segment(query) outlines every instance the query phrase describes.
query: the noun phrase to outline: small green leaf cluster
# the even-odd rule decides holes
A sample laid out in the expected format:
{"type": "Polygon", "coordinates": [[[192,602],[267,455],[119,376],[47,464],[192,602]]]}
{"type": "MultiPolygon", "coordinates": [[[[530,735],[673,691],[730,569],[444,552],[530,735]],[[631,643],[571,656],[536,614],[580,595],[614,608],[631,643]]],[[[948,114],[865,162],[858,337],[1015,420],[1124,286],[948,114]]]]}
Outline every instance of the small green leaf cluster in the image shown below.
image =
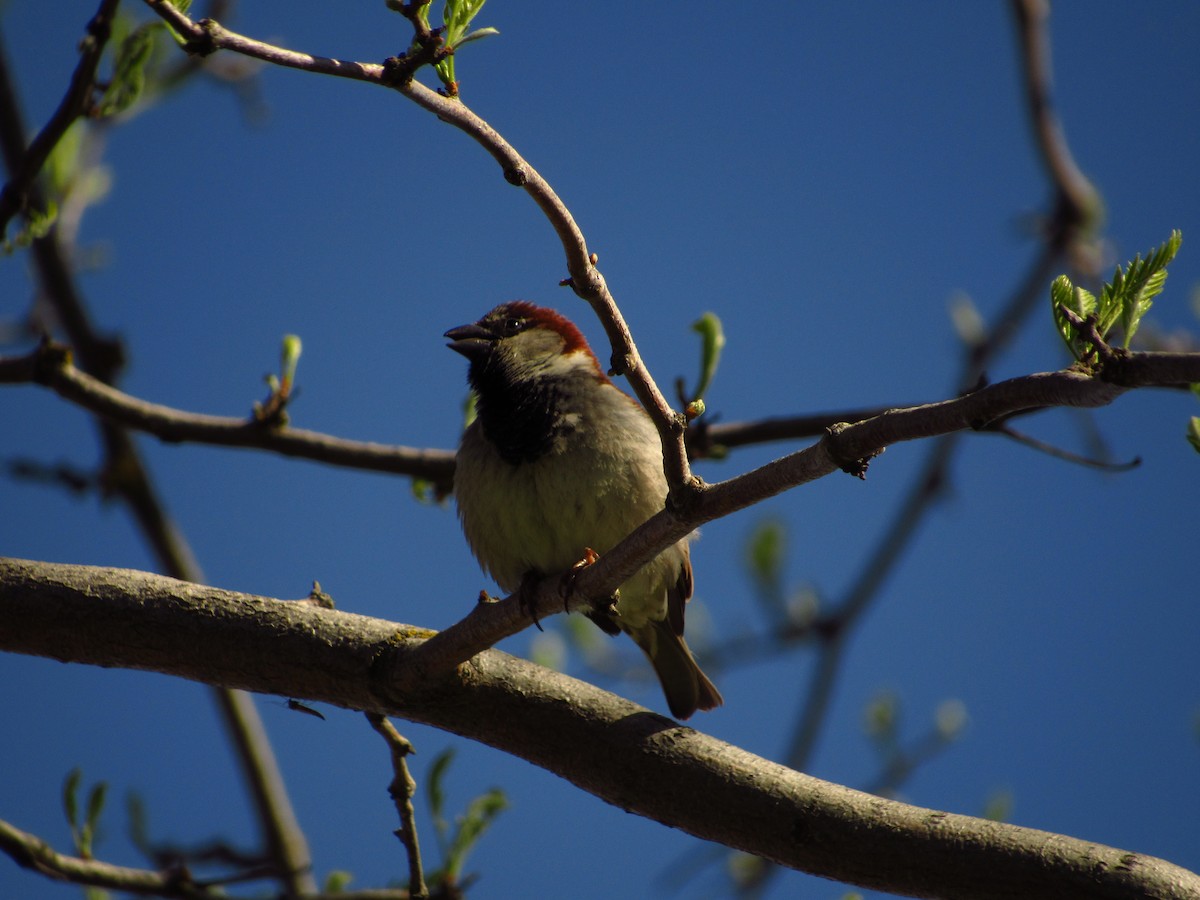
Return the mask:
{"type": "Polygon", "coordinates": [[[280,375],[269,373],[263,377],[270,390],[270,394],[265,402],[261,403],[255,401],[253,405],[255,422],[271,422],[278,425],[288,424],[285,408],[293,395],[296,371],[302,350],[302,342],[299,336],[292,334],[285,334],[281,340],[280,375]]]}
{"type": "MultiPolygon", "coordinates": [[[[441,33],[444,48],[449,55],[433,65],[449,96],[456,96],[458,92],[454,54],[464,44],[500,33],[495,27],[484,27],[471,30],[470,25],[487,0],[445,0],[441,33]]],[[[417,19],[423,27],[430,29],[429,14],[430,2],[420,4],[416,10],[417,19]]],[[[388,5],[393,9],[397,8],[395,0],[389,0],[388,5]]]]}
{"type": "Polygon", "coordinates": [[[93,113],[96,118],[109,118],[127,110],[142,96],[146,85],[146,68],[153,54],[157,34],[165,30],[165,25],[158,20],[141,25],[130,32],[120,43],[116,52],[112,76],[93,113]]]}
{"type": "Polygon", "coordinates": [[[493,788],[474,798],[463,813],[455,817],[453,830],[445,817],[445,800],[444,779],[455,754],[451,748],[438,755],[431,765],[427,781],[427,793],[442,857],[441,867],[429,876],[430,884],[444,883],[455,884],[460,883],[467,855],[501,812],[508,807],[507,798],[499,788],[493,788]]]}
{"type": "MultiPolygon", "coordinates": [[[[99,100],[91,112],[92,118],[107,119],[130,109],[144,95],[147,84],[147,72],[155,52],[159,35],[164,32],[171,35],[181,47],[185,44],[184,39],[160,20],[153,20],[131,29],[131,20],[125,15],[116,20],[114,31],[115,49],[112,74],[99,100]]],[[[185,14],[189,11],[192,0],[169,0],[170,5],[185,14]]]]}
{"type": "Polygon", "coordinates": [[[27,248],[35,241],[47,235],[58,218],[58,205],[53,201],[48,201],[45,210],[30,209],[27,215],[25,225],[17,231],[10,237],[6,235],[0,241],[0,256],[9,256],[20,250],[27,248]]]}
{"type": "Polygon", "coordinates": [[[1154,298],[1162,291],[1167,275],[1166,268],[1181,247],[1182,233],[1175,229],[1167,241],[1143,259],[1139,254],[1123,268],[1118,265],[1111,281],[1104,285],[1098,297],[1084,288],[1073,284],[1066,275],[1060,275],[1051,285],[1051,303],[1056,329],[1074,358],[1083,363],[1089,362],[1099,350],[1082,327],[1085,323],[1092,322],[1099,337],[1106,341],[1109,333],[1118,326],[1122,335],[1122,347],[1127,349],[1143,318],[1151,307],[1154,298]]]}
{"type": "Polygon", "coordinates": [[[79,768],[74,768],[65,778],[63,788],[63,805],[76,851],[82,859],[92,859],[99,822],[107,794],[107,782],[97,782],[88,793],[85,813],[80,818],[79,796],[82,773],[79,768]]]}

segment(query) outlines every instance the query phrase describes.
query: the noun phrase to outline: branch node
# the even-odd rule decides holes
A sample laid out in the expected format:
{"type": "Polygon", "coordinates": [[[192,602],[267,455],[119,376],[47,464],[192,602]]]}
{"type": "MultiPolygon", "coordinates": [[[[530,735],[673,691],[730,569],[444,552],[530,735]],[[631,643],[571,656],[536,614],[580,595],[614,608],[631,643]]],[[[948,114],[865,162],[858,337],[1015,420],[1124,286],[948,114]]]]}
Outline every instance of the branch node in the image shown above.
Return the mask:
{"type": "Polygon", "coordinates": [[[204,18],[197,21],[196,25],[199,31],[190,34],[183,43],[183,50],[190,55],[205,57],[213,54],[219,49],[216,38],[216,31],[222,27],[212,18],[204,18]]]}
{"type": "Polygon", "coordinates": [[[528,180],[528,174],[522,166],[513,166],[504,169],[504,178],[509,184],[520,187],[524,186],[528,180]]]}
{"type": "Polygon", "coordinates": [[[607,373],[609,377],[614,377],[622,375],[626,375],[634,369],[634,362],[631,353],[620,353],[614,352],[610,358],[610,367],[607,373]]]}
{"type": "Polygon", "coordinates": [[[880,448],[873,451],[866,456],[861,457],[845,453],[841,446],[841,437],[844,431],[850,427],[849,423],[839,422],[831,425],[827,428],[823,442],[827,452],[834,463],[840,470],[861,480],[865,480],[870,461],[881,454],[885,448],[880,448]]]}
{"type": "Polygon", "coordinates": [[[32,375],[32,379],[35,383],[48,386],[53,384],[57,375],[73,365],[73,355],[70,347],[52,340],[46,336],[42,341],[34,355],[32,375]]]}

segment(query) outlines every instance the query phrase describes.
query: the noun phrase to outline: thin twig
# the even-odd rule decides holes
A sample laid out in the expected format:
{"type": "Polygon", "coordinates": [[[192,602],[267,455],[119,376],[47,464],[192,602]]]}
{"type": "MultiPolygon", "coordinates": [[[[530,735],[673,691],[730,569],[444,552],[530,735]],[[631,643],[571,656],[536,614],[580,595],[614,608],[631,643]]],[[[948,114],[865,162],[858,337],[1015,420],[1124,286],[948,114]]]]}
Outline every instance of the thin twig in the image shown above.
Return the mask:
{"type": "Polygon", "coordinates": [[[20,866],[76,884],[93,886],[138,895],[204,900],[225,896],[224,892],[195,884],[185,870],[158,872],[119,866],[93,859],[85,859],[59,853],[47,842],[0,819],[0,848],[20,866]]]}
{"type": "Polygon", "coordinates": [[[44,200],[35,188],[35,180],[52,151],[72,124],[89,110],[96,82],[96,72],[110,35],[119,0],[103,0],[85,29],[86,35],[80,43],[80,59],[72,76],[67,90],[55,111],[18,160],[10,157],[6,161],[12,174],[0,193],[0,234],[4,233],[11,218],[31,205],[45,208],[44,200]]]}
{"type": "Polygon", "coordinates": [[[409,871],[409,890],[413,899],[429,897],[429,892],[424,879],[423,868],[412,800],[416,789],[416,783],[409,771],[407,764],[407,756],[415,752],[411,743],[402,736],[387,717],[378,713],[365,713],[371,726],[384,738],[389,747],[394,775],[388,789],[396,807],[401,823],[395,834],[405,848],[409,871]]]}
{"type": "MultiPolygon", "coordinates": [[[[226,879],[194,880],[183,866],[157,871],[121,866],[94,859],[86,859],[57,852],[47,842],[0,819],[0,850],[21,866],[62,881],[107,889],[125,894],[194,900],[217,900],[230,896],[224,887],[249,880],[244,872],[226,879]]],[[[407,900],[415,895],[404,889],[368,889],[330,894],[313,892],[303,895],[305,900],[407,900]]],[[[272,877],[274,872],[264,870],[250,876],[254,878],[272,877]]]]}
{"type": "MultiPolygon", "coordinates": [[[[57,225],[45,235],[33,241],[30,249],[37,273],[46,295],[53,303],[56,316],[69,336],[83,368],[102,380],[110,383],[124,365],[124,349],[119,341],[95,330],[85,309],[59,238],[57,225]]],[[[7,54],[0,43],[0,147],[11,178],[27,168],[28,147],[26,141],[28,132],[22,115],[15,81],[8,67],[7,54]]],[[[31,202],[38,206],[45,206],[35,183],[28,188],[31,202]]]]}
{"type": "Polygon", "coordinates": [[[1060,119],[1056,114],[1052,98],[1053,82],[1048,23],[1050,11],[1048,0],[1013,0],[1012,9],[1017,22],[1027,101],[1038,148],[1049,179],[1059,195],[1060,210],[1056,210],[1056,217],[1068,220],[1073,228],[1085,228],[1096,222],[1101,213],[1101,202],[1098,192],[1077,165],[1069,148],[1060,119]]]}
{"type": "Polygon", "coordinates": [[[1141,457],[1136,457],[1126,462],[1115,462],[1093,458],[1068,450],[1019,431],[1004,423],[996,423],[987,427],[983,432],[1000,434],[1024,446],[1063,461],[1108,472],[1120,472],[1129,471],[1141,465],[1141,457]]]}
{"type": "Polygon", "coordinates": [[[132,397],[75,367],[64,348],[45,343],[22,357],[0,357],[0,383],[39,383],[48,386],[59,395],[113,423],[151,434],[167,442],[194,442],[212,445],[263,449],[285,456],[303,458],[338,466],[424,478],[434,483],[444,494],[450,490],[455,457],[451,450],[421,449],[350,440],[316,432],[288,427],[274,427],[246,418],[222,417],[191,413],[132,397]]]}
{"type": "Polygon", "coordinates": [[[744,422],[708,422],[707,418],[691,424],[687,432],[687,443],[690,458],[694,460],[711,457],[715,447],[723,450],[778,441],[793,440],[819,436],[836,423],[852,423],[879,415],[897,404],[810,414],[800,416],[776,417],[744,422]]]}
{"type": "Polygon", "coordinates": [[[507,181],[524,189],[541,209],[562,243],[570,276],[565,283],[592,306],[604,327],[612,347],[612,369],[625,376],[657,427],[664,449],[664,466],[674,503],[689,503],[699,485],[691,473],[684,442],[686,420],[672,409],[643,362],[628,327],[573,216],[548,183],[496,130],[472,111],[458,97],[448,98],[410,78],[399,78],[384,65],[353,62],[301,53],[258,41],[230,31],[211,19],[193,21],[165,0],[143,0],[184,38],[187,52],[206,55],[222,48],[278,65],[313,73],[350,78],[394,89],[423,108],[472,137],[499,163],[507,181]]]}

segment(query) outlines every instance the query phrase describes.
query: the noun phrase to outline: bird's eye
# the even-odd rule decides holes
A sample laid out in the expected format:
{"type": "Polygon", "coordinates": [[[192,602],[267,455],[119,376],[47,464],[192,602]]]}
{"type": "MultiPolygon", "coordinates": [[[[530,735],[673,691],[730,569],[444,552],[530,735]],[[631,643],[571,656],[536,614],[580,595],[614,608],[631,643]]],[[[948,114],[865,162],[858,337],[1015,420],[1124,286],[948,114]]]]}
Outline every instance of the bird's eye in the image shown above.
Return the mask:
{"type": "Polygon", "coordinates": [[[518,333],[524,329],[526,325],[526,320],[518,317],[510,317],[504,321],[504,329],[505,333],[510,335],[518,333]]]}

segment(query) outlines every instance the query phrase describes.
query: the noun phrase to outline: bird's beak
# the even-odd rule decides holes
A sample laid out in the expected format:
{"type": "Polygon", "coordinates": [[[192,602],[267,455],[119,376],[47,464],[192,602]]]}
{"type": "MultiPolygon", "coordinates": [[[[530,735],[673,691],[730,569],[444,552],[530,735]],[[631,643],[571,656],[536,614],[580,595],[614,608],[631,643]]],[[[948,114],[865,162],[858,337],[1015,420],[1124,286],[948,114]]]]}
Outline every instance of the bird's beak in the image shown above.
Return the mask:
{"type": "Polygon", "coordinates": [[[450,339],[449,348],[461,354],[469,359],[474,359],[484,356],[489,352],[495,336],[478,322],[453,328],[444,333],[444,337],[450,339]]]}

